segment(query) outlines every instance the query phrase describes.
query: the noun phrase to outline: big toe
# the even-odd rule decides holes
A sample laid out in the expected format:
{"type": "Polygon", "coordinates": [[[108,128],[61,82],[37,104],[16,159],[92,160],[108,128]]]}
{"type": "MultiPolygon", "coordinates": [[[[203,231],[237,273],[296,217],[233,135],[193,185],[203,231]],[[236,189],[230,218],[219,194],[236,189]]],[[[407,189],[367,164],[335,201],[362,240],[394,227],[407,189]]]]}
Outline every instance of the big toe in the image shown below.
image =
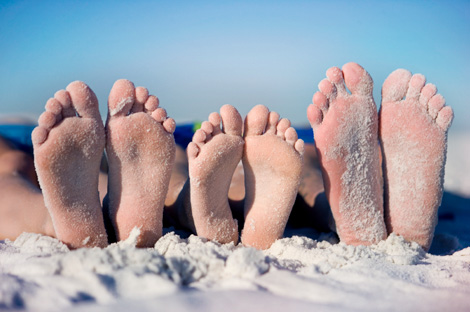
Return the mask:
{"type": "Polygon", "coordinates": [[[412,76],[411,72],[404,69],[397,69],[388,76],[383,85],[382,90],[382,102],[386,103],[387,102],[391,102],[398,101],[402,100],[405,96],[408,90],[409,83],[412,76]]]}
{"type": "Polygon", "coordinates": [[[242,119],[239,113],[236,109],[236,108],[230,105],[225,105],[221,108],[220,112],[222,119],[223,128],[225,133],[228,134],[232,135],[241,136],[242,132],[242,119]]]}
{"type": "Polygon", "coordinates": [[[135,89],[134,85],[131,81],[124,79],[120,79],[114,83],[108,99],[108,108],[110,116],[124,116],[128,115],[134,103],[135,99],[135,89]]]}
{"type": "Polygon", "coordinates": [[[269,111],[267,107],[263,105],[258,105],[251,109],[251,110],[248,114],[245,119],[245,123],[244,136],[250,136],[259,135],[263,134],[266,128],[268,120],[269,111]]]}
{"type": "Polygon", "coordinates": [[[80,81],[76,81],[69,84],[66,89],[70,96],[71,102],[75,110],[80,117],[96,118],[100,117],[98,101],[95,94],[88,85],[80,81]]]}
{"type": "Polygon", "coordinates": [[[345,83],[349,90],[354,94],[368,95],[372,95],[373,87],[373,81],[371,77],[367,71],[357,63],[350,62],[344,65],[342,69],[345,83]]]}

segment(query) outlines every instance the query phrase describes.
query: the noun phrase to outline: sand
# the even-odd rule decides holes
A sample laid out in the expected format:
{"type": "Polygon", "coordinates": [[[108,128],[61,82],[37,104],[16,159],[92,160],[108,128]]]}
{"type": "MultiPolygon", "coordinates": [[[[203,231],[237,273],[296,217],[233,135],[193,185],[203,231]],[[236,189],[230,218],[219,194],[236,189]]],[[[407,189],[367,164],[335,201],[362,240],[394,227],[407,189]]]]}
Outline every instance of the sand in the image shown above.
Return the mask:
{"type": "Polygon", "coordinates": [[[376,245],[353,247],[338,243],[334,233],[318,233],[311,229],[288,230],[284,238],[275,242],[272,247],[264,252],[232,244],[222,245],[171,229],[165,229],[165,235],[156,243],[155,248],[137,249],[135,245],[138,230],[134,230],[127,240],[103,249],[82,249],[71,251],[58,240],[36,234],[24,233],[14,241],[0,241],[0,310],[18,308],[33,311],[123,311],[138,310],[167,311],[424,311],[470,311],[470,191],[469,162],[458,161],[459,153],[469,149],[469,135],[451,136],[449,144],[448,181],[434,241],[429,253],[424,252],[417,244],[405,242],[402,238],[394,235],[376,245]]]}

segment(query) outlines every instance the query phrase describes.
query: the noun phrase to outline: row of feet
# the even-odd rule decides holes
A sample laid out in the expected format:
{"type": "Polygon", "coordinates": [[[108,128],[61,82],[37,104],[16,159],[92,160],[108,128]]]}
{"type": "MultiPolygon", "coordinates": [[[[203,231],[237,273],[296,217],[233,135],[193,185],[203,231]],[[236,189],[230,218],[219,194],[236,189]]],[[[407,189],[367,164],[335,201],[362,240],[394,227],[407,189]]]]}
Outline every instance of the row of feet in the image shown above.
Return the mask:
{"type": "MultiPolygon", "coordinates": [[[[384,84],[380,123],[372,95],[372,80],[366,71],[353,62],[342,68],[331,68],[307,111],[308,118],[314,130],[326,192],[341,241],[351,244],[375,244],[393,231],[428,248],[431,241],[441,196],[446,145],[446,133],[452,119],[452,110],[444,105],[444,101],[432,84],[425,85],[424,77],[401,70],[393,72],[384,84]]],[[[32,135],[36,169],[46,205],[52,218],[56,236],[71,247],[94,246],[105,247],[108,242],[102,212],[111,222],[118,240],[125,239],[134,227],[140,227],[139,246],[150,247],[162,236],[163,210],[175,158],[174,122],[159,105],[158,99],[141,87],[136,88],[128,80],[118,80],[109,95],[107,125],[102,125],[96,97],[90,88],[80,81],[72,83],[49,100],[32,135]],[[103,211],[98,191],[99,168],[104,148],[108,159],[108,190],[103,211]]],[[[223,243],[238,242],[238,227],[230,208],[228,196],[233,173],[242,160],[245,180],[244,223],[241,239],[243,244],[263,249],[268,247],[282,235],[297,194],[302,174],[302,157],[304,145],[288,120],[260,105],[253,108],[243,122],[235,107],[225,104],[218,113],[213,113],[195,134],[187,149],[190,176],[180,194],[184,224],[199,235],[223,243]]]]}

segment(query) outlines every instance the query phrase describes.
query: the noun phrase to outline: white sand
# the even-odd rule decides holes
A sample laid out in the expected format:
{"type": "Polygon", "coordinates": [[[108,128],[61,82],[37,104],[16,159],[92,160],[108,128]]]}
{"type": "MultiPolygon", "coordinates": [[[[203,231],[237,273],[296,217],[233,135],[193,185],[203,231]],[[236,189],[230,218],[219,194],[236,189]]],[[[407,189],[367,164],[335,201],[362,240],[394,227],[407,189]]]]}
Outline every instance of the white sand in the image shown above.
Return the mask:
{"type": "Polygon", "coordinates": [[[60,311],[64,310],[101,311],[134,311],[138,310],[169,311],[371,311],[470,311],[470,203],[469,164],[457,161],[459,152],[468,149],[468,135],[459,141],[450,137],[447,181],[457,181],[445,185],[455,193],[445,195],[435,239],[430,253],[425,253],[415,244],[409,244],[394,235],[377,245],[369,247],[351,247],[337,242],[333,234],[320,234],[308,229],[286,234],[295,236],[277,241],[269,250],[263,252],[248,248],[207,242],[193,235],[185,239],[171,231],[158,241],[154,249],[134,249],[136,232],[127,241],[112,245],[105,249],[83,249],[70,251],[58,240],[38,235],[25,233],[14,242],[0,240],[0,309],[24,308],[33,311],[60,311]]]}

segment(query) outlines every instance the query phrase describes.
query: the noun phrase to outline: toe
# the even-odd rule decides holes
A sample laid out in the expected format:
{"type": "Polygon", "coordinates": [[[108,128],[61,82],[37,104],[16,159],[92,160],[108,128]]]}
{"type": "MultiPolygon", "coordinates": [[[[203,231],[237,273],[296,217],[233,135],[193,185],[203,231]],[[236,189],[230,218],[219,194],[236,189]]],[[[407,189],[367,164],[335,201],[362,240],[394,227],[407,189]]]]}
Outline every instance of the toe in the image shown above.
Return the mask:
{"type": "Polygon", "coordinates": [[[64,118],[68,117],[72,117],[76,116],[74,108],[73,108],[70,96],[68,92],[64,90],[60,90],[55,93],[54,98],[59,102],[62,107],[62,115],[64,118]]]}
{"type": "Polygon", "coordinates": [[[426,81],[425,77],[421,74],[416,74],[411,77],[409,84],[408,90],[406,94],[406,98],[409,99],[416,101],[419,97],[422,90],[424,86],[426,81]]]}
{"type": "Polygon", "coordinates": [[[39,116],[38,123],[39,127],[41,127],[47,130],[49,130],[53,128],[56,123],[56,114],[55,116],[52,112],[46,111],[39,116]]]}
{"type": "Polygon", "coordinates": [[[144,105],[145,111],[149,113],[150,113],[156,110],[159,106],[159,99],[156,97],[152,95],[150,95],[144,105]]]}
{"type": "Polygon", "coordinates": [[[437,92],[437,89],[435,85],[433,84],[426,84],[423,88],[419,97],[419,103],[425,107],[427,110],[429,101],[437,92]]]}
{"type": "Polygon", "coordinates": [[[143,87],[137,87],[135,90],[135,101],[133,106],[132,107],[131,111],[132,113],[143,112],[144,110],[144,105],[149,97],[149,93],[147,89],[143,87]]]}
{"type": "Polygon", "coordinates": [[[453,118],[453,111],[451,107],[447,106],[445,106],[440,110],[436,119],[436,122],[443,131],[447,131],[449,128],[452,122],[453,118]]]}
{"type": "Polygon", "coordinates": [[[214,130],[214,128],[212,124],[208,121],[204,121],[201,125],[201,129],[206,133],[206,141],[210,140],[212,138],[212,134],[214,130]]]}
{"type": "Polygon", "coordinates": [[[287,130],[291,125],[290,121],[288,119],[284,118],[280,120],[277,126],[277,133],[276,133],[280,138],[285,139],[285,133],[287,130]]]}
{"type": "Polygon", "coordinates": [[[295,143],[294,146],[295,150],[301,155],[305,154],[304,153],[305,147],[304,141],[302,139],[298,139],[295,143]]]}
{"type": "Polygon", "coordinates": [[[161,108],[157,108],[156,110],[151,113],[151,115],[156,121],[160,122],[164,122],[167,118],[167,113],[165,109],[161,108]]]}
{"type": "Polygon", "coordinates": [[[221,121],[221,117],[218,113],[214,112],[210,114],[208,119],[211,124],[212,124],[213,128],[212,134],[215,135],[216,135],[222,132],[220,126],[221,121]]]}
{"type": "Polygon", "coordinates": [[[367,71],[362,67],[359,64],[351,62],[344,65],[342,69],[344,77],[345,84],[352,94],[357,94],[369,96],[372,96],[373,88],[373,81],[371,77],[367,71]]]}
{"type": "Polygon", "coordinates": [[[200,150],[198,146],[198,145],[193,142],[190,142],[187,147],[187,155],[189,160],[195,159],[198,155],[200,150]]]}
{"type": "Polygon", "coordinates": [[[71,99],[72,105],[77,113],[80,117],[91,118],[101,118],[100,115],[98,101],[96,96],[94,92],[84,83],[80,81],[75,81],[68,85],[66,89],[69,94],[71,99]]]}
{"type": "Polygon", "coordinates": [[[337,94],[339,94],[343,96],[347,94],[345,87],[344,82],[343,72],[337,67],[332,67],[327,70],[326,75],[329,81],[334,84],[337,94]]]}
{"type": "Polygon", "coordinates": [[[127,116],[129,113],[134,103],[135,99],[135,89],[133,83],[128,80],[122,79],[115,82],[110,93],[108,100],[108,112],[110,116],[127,116]]]}
{"type": "Polygon", "coordinates": [[[279,120],[280,116],[277,112],[269,112],[268,119],[268,121],[265,132],[267,134],[275,134],[276,132],[276,127],[279,120]]]}
{"type": "Polygon", "coordinates": [[[173,134],[176,128],[176,124],[174,119],[172,118],[168,118],[163,122],[163,126],[165,130],[169,133],[173,134]]]}
{"type": "Polygon", "coordinates": [[[34,145],[36,145],[44,143],[46,140],[48,135],[48,131],[44,128],[40,126],[37,126],[33,131],[31,135],[31,138],[34,145]]]}
{"type": "Polygon", "coordinates": [[[225,105],[221,108],[220,113],[222,120],[223,129],[224,133],[231,135],[240,136],[242,135],[242,127],[243,123],[240,115],[236,108],[230,105],[225,105]]]}
{"type": "Polygon", "coordinates": [[[331,99],[335,97],[337,93],[336,87],[327,79],[323,79],[318,85],[318,87],[321,93],[327,98],[331,99]]]}
{"type": "Polygon", "coordinates": [[[412,76],[410,72],[404,69],[397,69],[388,76],[383,85],[382,90],[382,103],[390,102],[399,101],[403,99],[407,93],[409,82],[412,76]]]}
{"type": "Polygon", "coordinates": [[[433,119],[436,119],[439,111],[445,106],[445,100],[443,96],[439,94],[435,94],[430,100],[429,103],[428,111],[430,115],[433,119]]]}
{"type": "Polygon", "coordinates": [[[63,119],[62,112],[62,106],[57,99],[53,98],[52,98],[48,100],[45,107],[46,111],[48,111],[52,113],[56,116],[56,122],[58,123],[63,119]]]}
{"type": "Polygon", "coordinates": [[[197,143],[195,144],[199,145],[203,144],[206,139],[207,135],[206,134],[202,129],[199,129],[194,133],[193,137],[192,142],[197,143]]]}
{"type": "Polygon", "coordinates": [[[324,94],[320,92],[316,92],[313,97],[313,104],[315,104],[325,115],[328,110],[329,106],[328,98],[324,95],[324,94]]]}
{"type": "Polygon", "coordinates": [[[298,137],[297,133],[293,127],[289,127],[285,132],[285,139],[287,143],[293,146],[295,146],[294,145],[298,139],[298,137]]]}
{"type": "Polygon", "coordinates": [[[307,116],[310,124],[313,129],[316,129],[321,123],[323,118],[323,114],[321,110],[319,109],[317,105],[312,104],[308,106],[307,112],[307,116]]]}
{"type": "Polygon", "coordinates": [[[269,111],[267,107],[262,105],[257,105],[251,109],[251,110],[245,118],[244,137],[250,136],[261,135],[264,133],[268,121],[269,111]]]}

